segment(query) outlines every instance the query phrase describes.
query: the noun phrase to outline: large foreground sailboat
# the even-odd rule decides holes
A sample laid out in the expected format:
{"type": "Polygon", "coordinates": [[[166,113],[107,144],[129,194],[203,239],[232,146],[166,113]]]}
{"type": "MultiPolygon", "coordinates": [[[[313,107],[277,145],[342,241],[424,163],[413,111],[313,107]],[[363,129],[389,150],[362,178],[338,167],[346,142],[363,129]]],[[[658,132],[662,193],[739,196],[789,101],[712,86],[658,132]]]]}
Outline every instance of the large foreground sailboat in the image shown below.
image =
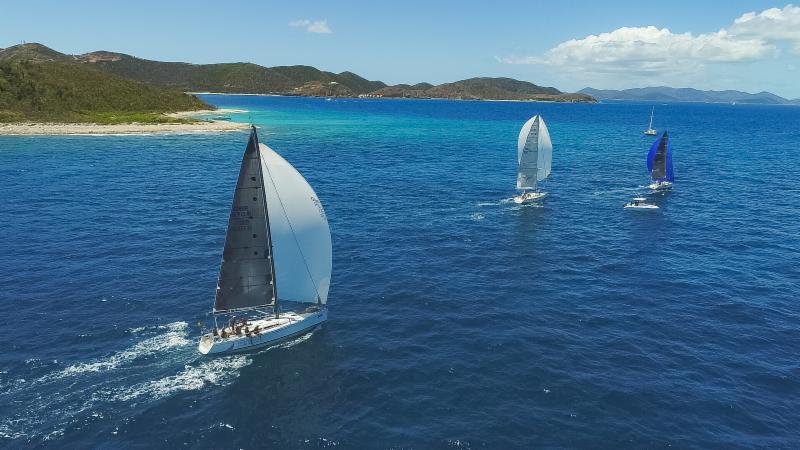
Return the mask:
{"type": "Polygon", "coordinates": [[[651,175],[651,183],[649,187],[655,190],[659,190],[671,188],[674,180],[672,159],[672,155],[669,144],[668,133],[665,131],[660,139],[657,140],[651,147],[647,156],[647,168],[651,175]]]}
{"type": "Polygon", "coordinates": [[[538,190],[538,183],[548,177],[551,173],[552,155],[552,145],[548,129],[540,115],[536,115],[527,121],[521,129],[518,140],[518,168],[516,189],[523,191],[519,195],[514,197],[514,202],[520,204],[540,200],[547,194],[538,190]]]}
{"type": "Polygon", "coordinates": [[[253,126],[242,161],[231,209],[213,309],[214,329],[202,336],[199,345],[200,354],[211,354],[244,350],[273,343],[309,331],[327,319],[326,302],[329,288],[332,264],[331,236],[325,213],[317,196],[305,179],[284,159],[264,144],[259,144],[256,130],[253,126]]]}

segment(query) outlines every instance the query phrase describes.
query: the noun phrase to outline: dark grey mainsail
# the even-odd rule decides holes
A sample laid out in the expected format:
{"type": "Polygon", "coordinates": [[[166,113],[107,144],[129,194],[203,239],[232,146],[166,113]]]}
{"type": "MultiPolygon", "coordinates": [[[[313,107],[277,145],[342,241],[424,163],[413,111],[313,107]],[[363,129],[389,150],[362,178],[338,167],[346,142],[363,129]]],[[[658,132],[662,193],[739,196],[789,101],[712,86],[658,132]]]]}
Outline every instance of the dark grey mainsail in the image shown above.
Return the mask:
{"type": "Polygon", "coordinates": [[[668,133],[665,131],[660,139],[653,144],[648,154],[647,164],[651,174],[652,181],[673,181],[672,168],[672,164],[669,145],[668,133]]]}
{"type": "Polygon", "coordinates": [[[220,312],[272,305],[276,297],[275,280],[265,192],[263,183],[261,159],[256,131],[254,126],[243,157],[231,209],[214,305],[214,312],[220,312]]]}

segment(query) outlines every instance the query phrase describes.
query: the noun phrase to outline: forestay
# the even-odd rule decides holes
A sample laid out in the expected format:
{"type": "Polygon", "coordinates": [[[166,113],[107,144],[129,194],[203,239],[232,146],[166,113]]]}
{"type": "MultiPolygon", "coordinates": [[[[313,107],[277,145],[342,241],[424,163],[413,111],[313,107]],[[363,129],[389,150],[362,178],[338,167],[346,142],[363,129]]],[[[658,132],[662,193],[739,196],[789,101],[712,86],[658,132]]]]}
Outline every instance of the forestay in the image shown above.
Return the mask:
{"type": "Polygon", "coordinates": [[[325,304],[329,289],[332,265],[332,251],[330,231],[324,210],[315,192],[300,173],[278,154],[264,144],[259,144],[264,176],[264,183],[270,215],[270,227],[273,245],[279,300],[325,304]]]}
{"type": "Polygon", "coordinates": [[[550,175],[552,162],[552,145],[548,129],[544,121],[540,116],[536,115],[525,123],[520,132],[518,140],[518,164],[517,189],[536,189],[538,182],[543,180],[550,175]]]}
{"type": "Polygon", "coordinates": [[[275,297],[275,289],[269,241],[269,224],[263,185],[261,157],[258,151],[258,140],[254,129],[243,157],[230,213],[214,305],[214,311],[219,312],[257,307],[273,304],[275,297]]]}

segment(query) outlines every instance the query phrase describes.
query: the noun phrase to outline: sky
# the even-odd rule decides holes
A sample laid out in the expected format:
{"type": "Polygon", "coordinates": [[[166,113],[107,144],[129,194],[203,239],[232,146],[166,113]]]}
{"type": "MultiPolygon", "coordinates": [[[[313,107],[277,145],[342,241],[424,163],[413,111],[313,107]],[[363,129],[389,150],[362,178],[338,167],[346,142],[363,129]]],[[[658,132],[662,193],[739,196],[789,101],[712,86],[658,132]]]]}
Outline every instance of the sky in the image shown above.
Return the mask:
{"type": "Polygon", "coordinates": [[[800,5],[762,1],[568,1],[387,1],[251,1],[241,0],[180,2],[139,0],[135,2],[0,0],[0,48],[24,42],[39,42],[64,53],[79,54],[97,50],[116,51],[147,59],[207,63],[248,61],[267,66],[303,64],[335,72],[348,70],[370,79],[388,83],[447,82],[478,76],[506,76],[572,92],[585,87],[616,89],[662,85],[703,89],[735,89],[750,92],[769,91],[788,98],[800,98],[800,5]]]}

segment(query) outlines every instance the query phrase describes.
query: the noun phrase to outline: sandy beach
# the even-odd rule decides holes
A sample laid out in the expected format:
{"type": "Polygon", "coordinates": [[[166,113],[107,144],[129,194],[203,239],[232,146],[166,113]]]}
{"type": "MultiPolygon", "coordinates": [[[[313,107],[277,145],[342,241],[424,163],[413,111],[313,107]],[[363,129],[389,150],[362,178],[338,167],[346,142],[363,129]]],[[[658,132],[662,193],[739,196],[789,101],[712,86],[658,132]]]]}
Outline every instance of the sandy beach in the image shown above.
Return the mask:
{"type": "Polygon", "coordinates": [[[204,118],[207,116],[223,116],[227,114],[231,114],[244,113],[248,112],[247,110],[235,109],[225,109],[222,108],[214,110],[206,110],[184,111],[173,113],[165,114],[170,117],[182,119],[195,118],[204,118]]]}
{"type": "Polygon", "coordinates": [[[32,123],[22,123],[0,124],[0,135],[114,135],[137,134],[163,134],[172,133],[181,134],[211,132],[223,132],[243,130],[249,128],[248,124],[223,121],[214,121],[183,124],[179,123],[171,124],[116,124],[112,125],[92,124],[32,123]]]}
{"type": "MultiPolygon", "coordinates": [[[[249,128],[249,124],[228,121],[214,120],[203,120],[192,123],[174,123],[152,124],[140,123],[118,124],[68,123],[0,123],[0,135],[24,136],[29,135],[115,135],[138,134],[167,134],[171,133],[180,134],[212,132],[224,132],[244,130],[249,128]]],[[[219,115],[246,112],[241,110],[226,109],[214,110],[187,111],[168,114],[169,117],[185,119],[200,118],[210,115],[219,115]]]]}

